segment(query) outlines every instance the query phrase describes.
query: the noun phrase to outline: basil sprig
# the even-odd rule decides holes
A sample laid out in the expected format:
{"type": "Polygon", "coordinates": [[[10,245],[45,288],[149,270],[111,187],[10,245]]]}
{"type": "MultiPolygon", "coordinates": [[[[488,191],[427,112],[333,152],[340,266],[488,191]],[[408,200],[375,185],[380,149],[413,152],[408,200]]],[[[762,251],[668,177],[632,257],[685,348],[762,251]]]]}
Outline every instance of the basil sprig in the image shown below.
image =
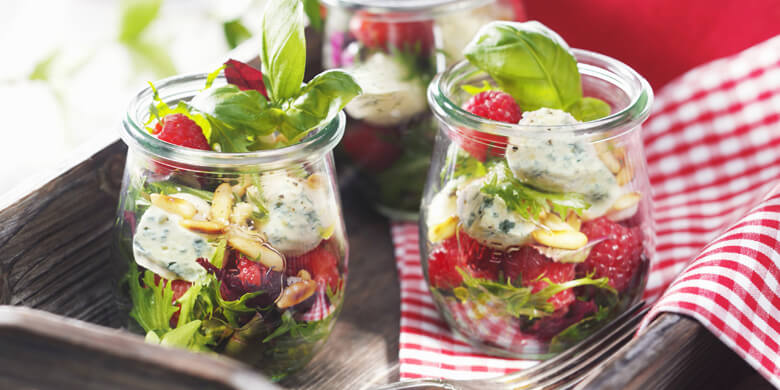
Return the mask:
{"type": "Polygon", "coordinates": [[[208,140],[214,149],[224,152],[242,152],[286,146],[301,141],[310,131],[329,123],[347,103],[363,91],[348,73],[340,70],[330,70],[317,75],[307,84],[303,86],[306,58],[306,45],[304,35],[304,14],[303,3],[299,0],[273,0],[268,2],[263,15],[261,58],[263,87],[258,89],[244,89],[237,85],[231,84],[215,88],[206,88],[188,104],[207,118],[211,132],[208,140]],[[278,137],[268,137],[275,134],[282,135],[278,137]]]}
{"type": "Polygon", "coordinates": [[[524,111],[532,111],[543,107],[563,110],[569,112],[580,121],[594,120],[609,114],[610,108],[608,104],[596,98],[583,98],[580,75],[576,61],[565,41],[556,33],[540,23],[534,21],[521,23],[515,22],[496,21],[483,26],[474,38],[464,49],[464,55],[471,63],[491,76],[502,90],[512,95],[524,111]]]}

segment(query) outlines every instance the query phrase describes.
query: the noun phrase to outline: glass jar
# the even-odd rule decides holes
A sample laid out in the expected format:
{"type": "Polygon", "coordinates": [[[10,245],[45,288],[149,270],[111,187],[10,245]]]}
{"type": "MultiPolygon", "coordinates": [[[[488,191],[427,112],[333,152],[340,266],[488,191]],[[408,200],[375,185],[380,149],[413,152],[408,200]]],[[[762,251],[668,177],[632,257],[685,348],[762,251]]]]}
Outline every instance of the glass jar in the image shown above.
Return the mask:
{"type": "MultiPolygon", "coordinates": [[[[256,367],[276,380],[302,368],[324,344],[341,309],[347,271],[347,245],[331,150],[343,136],[345,117],[341,112],[331,123],[310,133],[301,143],[279,149],[240,153],[222,153],[185,148],[162,141],[146,131],[154,92],[149,87],[140,92],[131,103],[121,128],[121,138],[129,146],[116,225],[117,271],[120,276],[120,304],[130,330],[146,335],[147,341],[224,354],[256,367]]],[[[167,78],[156,85],[162,100],[172,105],[193,98],[205,85],[207,74],[167,78]]],[[[216,86],[227,84],[222,76],[215,81],[216,86]]]]}
{"type": "Polygon", "coordinates": [[[339,162],[343,161],[358,172],[359,187],[383,215],[394,218],[416,220],[437,127],[426,104],[425,88],[435,74],[445,69],[448,64],[463,58],[461,52],[481,26],[493,20],[514,20],[519,2],[508,0],[431,0],[425,1],[323,0],[328,7],[324,33],[323,62],[326,68],[347,68],[363,88],[363,93],[344,108],[350,118],[343,142],[338,149],[339,162]]]}
{"type": "Polygon", "coordinates": [[[496,122],[469,113],[460,107],[470,96],[462,87],[466,85],[480,87],[491,78],[464,60],[436,77],[428,88],[428,100],[440,126],[421,209],[420,238],[424,272],[438,309],[452,329],[473,344],[489,353],[521,358],[544,359],[570,347],[641,299],[654,249],[654,231],[649,183],[641,138],[641,125],[649,114],[653,94],[647,82],[629,67],[609,57],[582,50],[574,50],[585,96],[598,98],[610,104],[612,115],[580,124],[564,112],[544,109],[525,116],[519,124],[496,122]],[[565,115],[573,122],[551,126],[534,124],[533,115],[565,115]],[[477,149],[482,150],[481,160],[472,156],[477,149]]]}

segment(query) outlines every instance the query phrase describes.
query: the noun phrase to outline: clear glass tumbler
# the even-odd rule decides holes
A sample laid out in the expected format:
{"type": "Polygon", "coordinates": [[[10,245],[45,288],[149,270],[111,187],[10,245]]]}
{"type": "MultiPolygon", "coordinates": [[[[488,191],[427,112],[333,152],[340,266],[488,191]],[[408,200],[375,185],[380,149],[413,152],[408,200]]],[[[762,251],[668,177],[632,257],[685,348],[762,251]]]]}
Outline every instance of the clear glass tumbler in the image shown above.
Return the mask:
{"type": "MultiPolygon", "coordinates": [[[[343,112],[327,125],[310,133],[301,143],[279,149],[240,153],[222,153],[185,148],[161,141],[146,131],[154,92],[149,87],[140,92],[131,103],[122,125],[121,138],[129,146],[116,224],[117,269],[120,276],[120,301],[130,329],[145,335],[150,342],[224,354],[254,366],[277,380],[303,367],[323,345],[331,331],[342,304],[347,271],[347,243],[335,176],[332,151],[343,135],[345,120],[343,112]]],[[[179,101],[188,101],[204,87],[207,74],[168,78],[156,84],[162,100],[173,106],[179,101]]],[[[226,84],[224,78],[217,78],[215,85],[226,84]]]]}
{"type": "Polygon", "coordinates": [[[429,0],[425,1],[349,0],[324,0],[327,10],[324,35],[323,60],[325,68],[347,68],[363,88],[363,95],[354,99],[344,108],[350,119],[338,156],[359,172],[360,187],[381,213],[392,218],[416,220],[436,132],[436,126],[426,103],[425,89],[435,74],[463,57],[461,52],[482,25],[494,20],[513,20],[519,12],[519,2],[507,0],[429,0]]]}
{"type": "MultiPolygon", "coordinates": [[[[436,77],[428,88],[428,101],[440,125],[421,209],[420,238],[424,272],[438,309],[455,331],[488,353],[524,358],[545,359],[569,347],[612,319],[641,298],[654,250],[654,230],[649,185],[641,137],[641,125],[648,116],[653,96],[648,83],[630,67],[611,58],[588,51],[574,50],[585,96],[598,98],[610,104],[612,115],[594,121],[547,126],[530,123],[514,124],[492,121],[469,113],[460,107],[470,96],[462,86],[481,86],[491,78],[464,60],[436,77]],[[471,156],[476,149],[484,152],[480,160],[471,156]]],[[[541,110],[538,114],[555,114],[541,110]]]]}

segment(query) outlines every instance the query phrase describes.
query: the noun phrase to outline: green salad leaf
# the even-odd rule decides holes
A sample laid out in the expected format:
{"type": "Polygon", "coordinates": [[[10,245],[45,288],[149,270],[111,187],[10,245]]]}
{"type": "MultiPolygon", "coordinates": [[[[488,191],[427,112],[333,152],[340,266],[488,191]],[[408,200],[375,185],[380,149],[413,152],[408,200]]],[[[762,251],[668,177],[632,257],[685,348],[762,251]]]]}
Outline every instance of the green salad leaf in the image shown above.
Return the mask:
{"type": "Polygon", "coordinates": [[[463,285],[455,288],[453,292],[458,300],[465,302],[470,302],[483,305],[499,303],[502,310],[513,317],[526,316],[530,319],[548,316],[555,310],[554,305],[547,300],[559,292],[581,286],[590,285],[607,290],[616,294],[615,290],[608,284],[608,278],[604,277],[595,280],[589,275],[583,278],[576,279],[562,283],[556,283],[545,277],[540,276],[539,280],[546,282],[547,286],[534,294],[531,287],[517,286],[510,279],[503,282],[473,277],[459,267],[455,267],[463,278],[463,285]]]}
{"type": "Polygon", "coordinates": [[[350,75],[340,70],[331,70],[319,74],[306,84],[297,96],[288,103],[281,105],[284,112],[284,120],[279,130],[292,143],[298,142],[311,130],[330,122],[346,104],[361,93],[361,89],[350,75]]]}
{"type": "Polygon", "coordinates": [[[153,332],[160,336],[166,333],[171,329],[169,324],[171,317],[178,309],[173,303],[173,292],[169,283],[155,283],[155,275],[152,271],[144,270],[143,280],[144,288],[139,281],[140,273],[135,265],[131,263],[130,270],[127,275],[127,280],[133,305],[130,315],[147,332],[153,332]]]}
{"type": "Polygon", "coordinates": [[[262,22],[262,47],[260,55],[264,74],[267,78],[266,88],[272,101],[279,101],[296,96],[303,81],[306,61],[306,48],[304,30],[305,21],[304,19],[303,4],[302,0],[279,0],[268,2],[264,10],[262,22]]]}
{"type": "MultiPolygon", "coordinates": [[[[512,95],[524,111],[533,111],[543,107],[568,111],[579,121],[590,121],[609,115],[610,107],[605,101],[591,97],[583,97],[581,79],[576,60],[565,41],[556,33],[539,22],[533,21],[521,23],[515,22],[495,21],[482,27],[474,38],[464,49],[464,55],[471,63],[491,76],[502,90],[512,95]]],[[[475,87],[470,87],[469,93],[480,91],[475,87]]]]}
{"type": "Polygon", "coordinates": [[[567,347],[579,341],[584,339],[599,329],[601,325],[610,319],[614,307],[606,306],[599,306],[597,312],[592,315],[581,320],[571,325],[552,338],[550,342],[550,348],[551,352],[563,351],[567,347]]]}
{"type": "Polygon", "coordinates": [[[507,166],[504,164],[496,169],[506,169],[505,175],[498,175],[493,170],[481,189],[481,193],[501,198],[506,204],[508,209],[519,214],[523,218],[530,221],[536,221],[541,213],[553,211],[563,218],[567,217],[571,211],[579,215],[590,206],[582,194],[574,193],[556,193],[544,192],[533,188],[515,178],[507,166]]]}
{"type": "Polygon", "coordinates": [[[611,111],[609,104],[600,99],[589,97],[585,97],[571,106],[567,110],[573,117],[579,121],[584,122],[596,120],[610,115],[611,111]]]}
{"type": "Polygon", "coordinates": [[[498,84],[501,89],[513,96],[524,111],[531,111],[544,107],[559,109],[565,109],[582,98],[580,75],[575,58],[570,52],[564,40],[554,32],[538,22],[514,22],[494,21],[482,27],[474,38],[464,49],[464,55],[471,63],[488,73],[498,84]]]}
{"type": "Polygon", "coordinates": [[[223,29],[224,35],[229,47],[232,49],[238,46],[242,42],[250,38],[252,33],[243,25],[239,19],[228,21],[223,23],[223,29]]]}
{"type": "Polygon", "coordinates": [[[315,31],[322,32],[324,23],[320,11],[320,5],[319,0],[302,0],[305,13],[309,21],[310,25],[315,31]]]}
{"type": "Polygon", "coordinates": [[[461,89],[472,96],[484,92],[490,91],[496,89],[495,87],[491,85],[488,81],[484,80],[482,86],[466,85],[462,85],[461,89]]]}

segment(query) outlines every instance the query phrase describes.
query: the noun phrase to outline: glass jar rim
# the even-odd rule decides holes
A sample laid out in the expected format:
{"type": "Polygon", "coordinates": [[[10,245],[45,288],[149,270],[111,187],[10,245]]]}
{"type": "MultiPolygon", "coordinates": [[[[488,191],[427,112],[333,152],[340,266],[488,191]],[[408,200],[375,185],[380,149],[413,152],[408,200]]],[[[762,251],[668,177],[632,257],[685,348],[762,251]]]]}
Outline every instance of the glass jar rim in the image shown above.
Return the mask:
{"type": "MultiPolygon", "coordinates": [[[[353,10],[364,10],[372,13],[383,14],[388,14],[396,12],[407,13],[422,13],[429,15],[440,14],[459,11],[474,8],[495,2],[495,0],[409,0],[400,1],[379,0],[321,0],[325,5],[331,7],[335,7],[353,10]]],[[[424,16],[417,15],[413,18],[408,17],[398,16],[398,18],[406,20],[417,19],[424,16]]]]}
{"type": "MultiPolygon", "coordinates": [[[[129,103],[120,131],[120,137],[131,148],[137,148],[157,158],[194,166],[214,168],[230,168],[251,165],[262,165],[269,168],[282,167],[298,161],[315,159],[331,151],[338,143],[344,134],[346,119],[343,110],[330,122],[312,131],[300,142],[283,148],[237,153],[229,153],[188,148],[162,141],[146,130],[145,123],[151,115],[148,108],[153,102],[154,91],[150,86],[141,90],[129,103]]],[[[154,83],[161,99],[168,104],[192,97],[203,88],[209,75],[205,72],[179,75],[163,79],[154,83]]],[[[214,85],[227,84],[225,77],[221,75],[214,80],[214,85]]]]}
{"type": "Polygon", "coordinates": [[[482,72],[466,60],[459,61],[443,72],[436,75],[428,87],[427,96],[430,107],[437,118],[454,128],[463,128],[476,129],[482,132],[510,137],[519,135],[528,136],[549,134],[549,129],[554,129],[556,134],[566,134],[576,136],[598,134],[622,129],[611,136],[615,137],[635,128],[649,116],[653,100],[653,92],[648,82],[632,68],[620,61],[608,56],[582,49],[570,49],[578,62],[578,68],[582,75],[595,76],[618,87],[627,94],[630,100],[626,106],[608,116],[597,120],[565,125],[522,125],[491,120],[472,114],[451,100],[447,93],[452,83],[456,83],[467,77],[482,72]]]}

